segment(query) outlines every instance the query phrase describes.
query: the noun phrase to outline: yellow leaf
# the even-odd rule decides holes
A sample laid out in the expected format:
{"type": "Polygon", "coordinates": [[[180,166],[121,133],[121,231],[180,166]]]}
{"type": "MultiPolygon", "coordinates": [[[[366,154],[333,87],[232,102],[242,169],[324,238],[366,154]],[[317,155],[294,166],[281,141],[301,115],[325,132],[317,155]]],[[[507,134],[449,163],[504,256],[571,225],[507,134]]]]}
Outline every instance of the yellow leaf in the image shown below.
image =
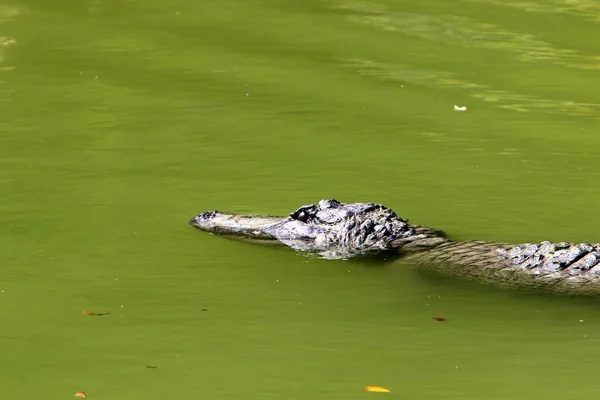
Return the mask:
{"type": "Polygon", "coordinates": [[[390,390],[382,387],[376,386],[367,386],[363,389],[366,391],[371,392],[390,392],[390,390]]]}

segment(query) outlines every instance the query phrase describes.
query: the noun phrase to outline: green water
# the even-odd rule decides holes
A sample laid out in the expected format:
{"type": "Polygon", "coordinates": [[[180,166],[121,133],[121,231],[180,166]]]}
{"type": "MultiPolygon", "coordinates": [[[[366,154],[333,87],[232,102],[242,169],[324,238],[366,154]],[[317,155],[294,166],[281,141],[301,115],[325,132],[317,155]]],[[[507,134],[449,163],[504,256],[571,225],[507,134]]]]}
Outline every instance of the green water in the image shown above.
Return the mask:
{"type": "Polygon", "coordinates": [[[0,335],[1,398],[66,399],[83,390],[90,399],[357,399],[375,397],[426,399],[592,399],[598,396],[597,354],[600,349],[600,310],[595,299],[575,299],[505,290],[423,272],[407,266],[309,259],[286,249],[259,247],[207,235],[186,226],[190,216],[208,210],[283,215],[299,206],[326,198],[384,203],[413,222],[442,228],[454,238],[508,241],[598,241],[600,78],[600,7],[594,1],[348,1],[241,1],[72,1],[9,0],[0,5],[0,335]],[[367,384],[390,388],[390,394],[364,393],[367,384]],[[83,311],[112,313],[101,317],[82,316],[83,311]],[[456,113],[454,105],[470,108],[456,113]]]}

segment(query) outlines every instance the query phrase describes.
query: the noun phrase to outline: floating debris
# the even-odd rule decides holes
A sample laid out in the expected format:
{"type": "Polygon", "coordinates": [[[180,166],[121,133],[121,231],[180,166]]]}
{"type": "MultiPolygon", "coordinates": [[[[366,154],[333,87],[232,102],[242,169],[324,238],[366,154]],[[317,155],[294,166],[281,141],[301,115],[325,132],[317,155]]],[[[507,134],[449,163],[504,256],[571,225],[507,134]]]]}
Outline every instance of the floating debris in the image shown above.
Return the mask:
{"type": "Polygon", "coordinates": [[[159,367],[155,366],[147,365],[146,368],[151,369],[156,369],[159,367]]]}
{"type": "Polygon", "coordinates": [[[377,392],[386,393],[390,392],[390,390],[382,387],[376,386],[367,386],[363,389],[366,391],[371,392],[377,392]]]}
{"type": "Polygon", "coordinates": [[[85,311],[82,311],[83,315],[90,316],[101,316],[108,315],[111,313],[97,313],[85,311]]]}
{"type": "Polygon", "coordinates": [[[75,393],[75,397],[83,398],[87,398],[87,396],[85,392],[80,391],[80,392],[75,393]]]}
{"type": "Polygon", "coordinates": [[[446,321],[446,318],[433,316],[432,319],[436,321],[441,322],[446,321]]]}
{"type": "Polygon", "coordinates": [[[454,110],[457,111],[466,111],[469,109],[465,106],[462,106],[454,105],[454,110]]]}

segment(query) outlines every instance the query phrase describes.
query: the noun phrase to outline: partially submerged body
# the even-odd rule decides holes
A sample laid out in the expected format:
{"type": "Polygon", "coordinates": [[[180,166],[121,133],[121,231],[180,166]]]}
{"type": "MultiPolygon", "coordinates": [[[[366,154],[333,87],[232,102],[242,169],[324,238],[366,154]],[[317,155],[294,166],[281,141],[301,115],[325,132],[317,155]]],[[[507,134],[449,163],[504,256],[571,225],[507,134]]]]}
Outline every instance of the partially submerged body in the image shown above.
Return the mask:
{"type": "Polygon", "coordinates": [[[338,259],[379,252],[389,252],[401,260],[443,271],[500,283],[582,293],[600,293],[600,244],[576,244],[543,242],[539,244],[514,245],[479,241],[456,242],[446,238],[442,231],[432,228],[412,225],[384,206],[371,203],[341,203],[334,200],[322,200],[316,205],[303,206],[286,217],[237,215],[211,211],[200,214],[189,221],[192,226],[205,231],[251,239],[278,241],[298,251],[315,253],[324,258],[338,259]]]}

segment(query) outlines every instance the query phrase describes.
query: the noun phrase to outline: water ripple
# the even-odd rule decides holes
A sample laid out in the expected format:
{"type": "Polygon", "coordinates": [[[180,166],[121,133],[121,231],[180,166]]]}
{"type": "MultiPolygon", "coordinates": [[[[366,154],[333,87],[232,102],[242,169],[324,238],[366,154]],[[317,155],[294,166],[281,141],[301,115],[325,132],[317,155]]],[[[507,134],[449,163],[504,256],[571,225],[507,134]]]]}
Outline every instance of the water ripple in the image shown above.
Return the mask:
{"type": "Polygon", "coordinates": [[[598,22],[600,21],[600,3],[596,0],[544,0],[540,2],[530,1],[496,0],[465,0],[469,2],[491,4],[516,8],[527,12],[550,13],[554,13],[567,14],[585,18],[587,20],[598,22]]]}
{"type": "Polygon", "coordinates": [[[428,71],[405,65],[392,64],[357,58],[346,60],[347,65],[361,75],[374,77],[379,79],[423,86],[442,88],[459,88],[467,90],[469,96],[495,105],[500,108],[523,112],[547,112],[558,113],[575,116],[584,116],[598,118],[600,114],[600,104],[590,103],[584,103],[567,100],[547,99],[536,97],[531,95],[495,89],[489,86],[463,80],[457,79],[451,73],[439,71],[428,71]]]}
{"type": "Polygon", "coordinates": [[[587,70],[600,70],[600,57],[586,55],[576,50],[556,47],[549,43],[536,38],[533,34],[513,32],[508,31],[499,26],[489,23],[478,22],[466,17],[446,15],[437,16],[391,11],[380,5],[370,5],[370,9],[364,3],[345,3],[336,8],[354,12],[354,14],[346,17],[351,21],[376,28],[383,31],[396,32],[442,44],[472,48],[501,50],[518,54],[519,61],[530,62],[548,62],[566,67],[587,70]]]}

